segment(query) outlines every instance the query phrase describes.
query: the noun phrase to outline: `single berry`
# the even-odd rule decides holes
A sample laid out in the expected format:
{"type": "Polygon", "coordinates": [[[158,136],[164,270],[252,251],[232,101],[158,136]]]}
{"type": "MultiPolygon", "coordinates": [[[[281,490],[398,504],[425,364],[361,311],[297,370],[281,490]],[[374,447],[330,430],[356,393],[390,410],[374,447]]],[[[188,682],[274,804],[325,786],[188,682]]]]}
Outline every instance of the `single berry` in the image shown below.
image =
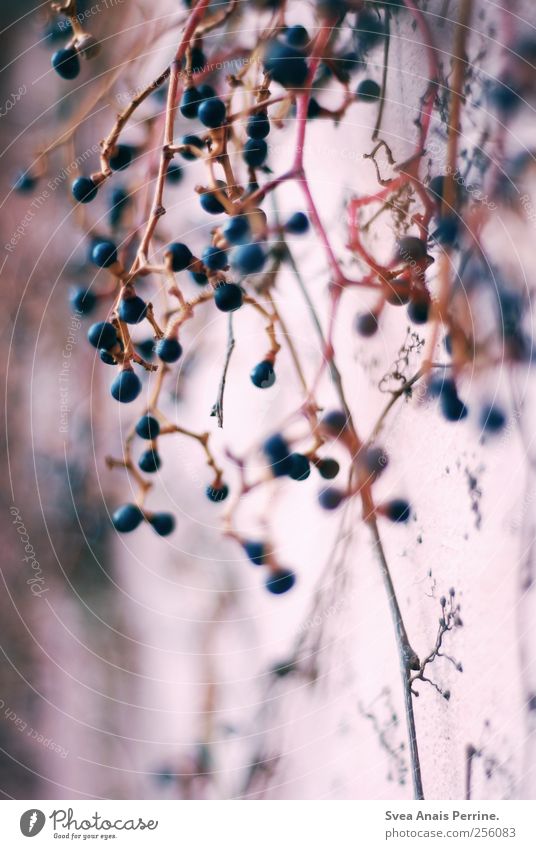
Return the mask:
{"type": "Polygon", "coordinates": [[[173,162],[169,164],[166,174],[166,180],[170,185],[175,185],[181,182],[183,175],[183,171],[180,165],[173,162]]]}
{"type": "Polygon", "coordinates": [[[96,295],[93,291],[80,287],[72,287],[69,298],[70,304],[73,311],[81,313],[83,315],[89,315],[96,307],[98,299],[96,295]]]}
{"type": "Polygon", "coordinates": [[[379,476],[388,464],[388,457],[384,449],[378,446],[373,446],[366,449],[363,459],[364,466],[369,475],[379,476]]]}
{"type": "Polygon", "coordinates": [[[150,448],[142,453],[138,461],[138,465],[141,470],[146,473],[155,473],[161,467],[161,459],[156,449],[150,448]]]}
{"type": "Polygon", "coordinates": [[[309,41],[309,34],[304,26],[297,24],[288,28],[285,34],[285,39],[290,46],[297,47],[305,47],[309,41]]]}
{"type": "MultiPolygon", "coordinates": [[[[218,214],[225,211],[224,207],[213,191],[210,191],[200,194],[200,202],[202,207],[207,213],[214,214],[218,214]]],[[[217,184],[219,190],[225,190],[225,183],[218,179],[217,184]]]]}
{"type": "Polygon", "coordinates": [[[250,232],[250,228],[246,215],[237,215],[227,220],[223,228],[223,234],[227,242],[231,245],[240,245],[249,240],[250,232]]]}
{"type": "Polygon", "coordinates": [[[491,404],[487,404],[481,409],[479,420],[481,428],[489,433],[498,433],[503,429],[506,423],[506,417],[502,410],[498,406],[491,404]]]}
{"type": "Polygon", "coordinates": [[[101,348],[99,351],[99,356],[101,361],[107,365],[114,366],[118,363],[113,356],[105,348],[101,348]]]}
{"type": "Polygon", "coordinates": [[[328,488],[323,490],[319,493],[318,500],[321,507],[326,510],[334,510],[338,508],[344,499],[345,497],[344,493],[338,489],[334,488],[328,488]]]}
{"type": "Polygon", "coordinates": [[[149,522],[156,532],[161,536],[167,536],[172,533],[175,528],[175,519],[172,514],[164,512],[157,513],[154,513],[149,520],[149,522]]]}
{"type": "Polygon", "coordinates": [[[179,104],[179,109],[184,118],[191,119],[197,117],[201,99],[198,91],[196,87],[191,87],[184,91],[179,104]]]}
{"type": "Polygon", "coordinates": [[[141,381],[133,371],[126,369],[120,372],[111,385],[111,394],[114,399],[122,403],[131,403],[137,398],[141,391],[142,387],[141,381]]]}
{"type": "Polygon", "coordinates": [[[437,227],[432,234],[432,237],[439,245],[450,246],[454,244],[458,235],[459,227],[459,219],[452,215],[444,215],[439,219],[437,227]]]}
{"type": "Polygon", "coordinates": [[[393,522],[400,523],[405,523],[409,521],[411,514],[411,506],[407,500],[399,498],[395,498],[383,504],[381,509],[384,515],[393,522]]]}
{"type": "Polygon", "coordinates": [[[211,98],[218,96],[214,88],[208,84],[204,83],[198,86],[198,92],[201,100],[205,100],[211,98]]]}
{"type": "Polygon", "coordinates": [[[228,263],[226,251],[214,246],[209,246],[202,252],[202,261],[207,268],[211,270],[222,270],[226,268],[228,263]]]}
{"type": "Polygon", "coordinates": [[[111,228],[117,227],[121,222],[124,211],[129,204],[131,199],[125,188],[121,186],[117,186],[112,189],[109,198],[110,205],[109,214],[109,223],[111,228]]]}
{"type": "Polygon", "coordinates": [[[456,385],[452,378],[447,378],[442,381],[439,397],[441,410],[443,415],[447,420],[453,422],[463,420],[468,415],[468,409],[458,395],[456,385]]]}
{"type": "Polygon", "coordinates": [[[357,41],[357,48],[360,53],[365,53],[381,41],[385,33],[383,21],[377,14],[364,8],[357,16],[354,31],[354,35],[357,41]]]}
{"type": "Polygon", "coordinates": [[[323,458],[317,462],[317,468],[322,478],[329,480],[333,479],[339,474],[340,468],[339,463],[335,459],[329,458],[323,458]]]}
{"type": "Polygon", "coordinates": [[[186,269],[191,263],[193,259],[193,255],[187,245],[175,242],[170,244],[167,249],[167,254],[169,254],[171,258],[171,267],[174,272],[177,272],[186,269]]]}
{"type": "Polygon", "coordinates": [[[292,462],[290,458],[290,450],[288,445],[284,438],[279,434],[274,434],[265,441],[263,445],[262,450],[271,465],[271,471],[274,477],[283,477],[290,473],[292,466],[292,462]]]}
{"type": "Polygon", "coordinates": [[[407,310],[408,316],[411,321],[416,324],[424,324],[428,322],[430,305],[428,300],[421,299],[410,300],[407,310]]]}
{"type": "Polygon", "coordinates": [[[244,160],[249,167],[254,168],[262,166],[267,158],[268,148],[266,141],[263,139],[257,139],[251,138],[244,144],[243,153],[244,160]]]}
{"type": "Polygon", "coordinates": [[[67,47],[60,49],[53,53],[51,60],[52,67],[57,72],[60,77],[67,80],[71,80],[77,77],[80,72],[80,64],[78,52],[74,47],[67,47]]]}
{"type": "Polygon", "coordinates": [[[273,363],[267,359],[257,364],[252,370],[250,375],[252,383],[259,388],[269,388],[274,385],[276,378],[273,363]]]}
{"type": "Polygon", "coordinates": [[[96,348],[103,348],[108,350],[114,347],[117,343],[117,335],[115,326],[108,322],[98,322],[98,323],[91,325],[88,330],[87,337],[91,345],[96,348]]]}
{"type": "Polygon", "coordinates": [[[190,274],[194,282],[198,285],[205,285],[208,283],[208,279],[205,273],[197,271],[190,271],[190,274]]]}
{"type": "Polygon", "coordinates": [[[341,432],[345,430],[348,420],[346,415],[343,411],[335,410],[327,413],[323,416],[321,422],[322,426],[337,435],[341,432]]]}
{"type": "Polygon", "coordinates": [[[214,300],[217,308],[224,312],[230,312],[236,310],[241,307],[243,300],[243,293],[241,287],[233,283],[221,283],[215,288],[214,295],[214,300]]]}
{"type": "Polygon", "coordinates": [[[118,311],[120,319],[126,323],[131,324],[136,324],[141,322],[146,317],[147,311],[147,305],[145,301],[137,295],[133,295],[132,297],[124,297],[121,299],[118,311]]]}
{"type": "Polygon", "coordinates": [[[33,191],[37,184],[37,178],[29,172],[21,172],[16,179],[13,186],[14,190],[23,194],[33,191]]]}
{"type": "MultiPolygon", "coordinates": [[[[189,134],[182,137],[180,143],[182,145],[187,145],[191,148],[202,151],[204,147],[204,142],[197,136],[189,134]]],[[[190,161],[197,159],[196,153],[191,150],[185,150],[180,153],[183,159],[190,161]]]]}
{"type": "Polygon", "coordinates": [[[228,485],[224,484],[219,485],[221,486],[215,487],[209,485],[206,489],[206,494],[209,500],[216,503],[220,502],[226,499],[229,493],[228,485]]]}
{"type": "Polygon", "coordinates": [[[292,453],[290,456],[291,466],[289,476],[294,480],[301,481],[307,479],[310,474],[310,463],[307,457],[299,453],[292,453]]]}
{"type": "Polygon", "coordinates": [[[91,251],[91,260],[97,267],[106,268],[117,262],[117,249],[115,243],[109,240],[96,241],[91,251]]]}
{"type": "Polygon", "coordinates": [[[427,247],[425,242],[420,238],[412,236],[405,236],[397,242],[395,257],[396,261],[401,261],[407,263],[414,261],[415,262],[422,260],[427,256],[427,247]]]}
{"type": "Polygon", "coordinates": [[[91,178],[83,177],[78,177],[73,182],[71,188],[72,194],[76,201],[83,203],[90,203],[96,196],[98,191],[98,187],[91,178]]]}
{"type": "Polygon", "coordinates": [[[304,212],[296,212],[289,218],[284,226],[285,231],[292,234],[304,234],[309,228],[309,221],[304,212]]]}
{"type": "Polygon", "coordinates": [[[133,504],[127,504],[118,508],[112,515],[112,523],[116,530],[121,533],[126,533],[134,531],[140,525],[144,518],[143,514],[139,507],[133,504]]]}
{"type": "Polygon", "coordinates": [[[109,161],[110,166],[114,172],[126,169],[131,163],[135,154],[135,149],[131,145],[125,144],[117,144],[109,161]]]}
{"type": "Polygon", "coordinates": [[[147,440],[153,440],[157,438],[160,432],[160,425],[157,419],[147,413],[139,419],[135,427],[136,434],[141,438],[147,440]]]}
{"type": "Polygon", "coordinates": [[[136,341],[135,346],[138,352],[143,359],[148,360],[152,359],[155,349],[155,345],[154,340],[152,338],[137,342],[136,341]]]}
{"type": "Polygon", "coordinates": [[[367,313],[362,313],[357,315],[355,321],[355,327],[360,336],[367,337],[371,337],[378,331],[378,318],[376,314],[372,312],[367,313]]]}
{"type": "Polygon", "coordinates": [[[356,94],[359,99],[368,102],[373,102],[379,100],[381,93],[381,88],[377,82],[369,79],[361,81],[357,87],[356,94]]]}
{"type": "Polygon", "coordinates": [[[156,345],[156,354],[163,362],[170,363],[176,362],[180,357],[182,353],[182,347],[177,339],[171,338],[161,338],[156,345]]]}
{"type": "Polygon", "coordinates": [[[224,123],[226,112],[226,108],[224,102],[217,97],[210,97],[201,103],[198,112],[199,119],[203,125],[209,128],[215,128],[220,126],[224,123]]]}
{"type": "Polygon", "coordinates": [[[245,275],[260,272],[265,264],[266,256],[262,246],[258,243],[250,243],[238,246],[233,250],[231,258],[232,265],[241,273],[245,275]]]}
{"type": "Polygon", "coordinates": [[[264,58],[264,67],[274,81],[286,88],[298,88],[304,85],[308,73],[308,69],[303,52],[294,45],[286,44],[278,40],[272,40],[267,46],[264,58]]]}
{"type": "Polygon", "coordinates": [[[492,105],[500,112],[504,115],[510,115],[518,109],[522,102],[522,98],[519,91],[517,90],[515,81],[509,78],[497,81],[492,85],[489,94],[492,105]]]}
{"type": "Polygon", "coordinates": [[[282,568],[278,568],[277,570],[270,573],[265,582],[266,589],[271,593],[277,595],[285,593],[292,589],[296,581],[295,573],[290,570],[282,568]]]}
{"type": "Polygon", "coordinates": [[[249,560],[255,565],[263,565],[266,555],[264,543],[257,541],[245,540],[243,543],[243,548],[249,560]]]}
{"type": "Polygon", "coordinates": [[[270,131],[270,123],[266,112],[256,112],[249,117],[246,127],[246,133],[250,139],[261,140],[266,138],[270,131]]]}

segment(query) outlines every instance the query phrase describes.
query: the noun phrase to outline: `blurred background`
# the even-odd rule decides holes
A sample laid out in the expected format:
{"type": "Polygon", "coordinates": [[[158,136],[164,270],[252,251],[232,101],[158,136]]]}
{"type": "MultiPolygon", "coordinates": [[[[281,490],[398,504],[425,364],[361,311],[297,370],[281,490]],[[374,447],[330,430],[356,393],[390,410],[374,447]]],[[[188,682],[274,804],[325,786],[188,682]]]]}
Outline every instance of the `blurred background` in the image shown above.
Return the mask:
{"type": "MultiPolygon", "coordinates": [[[[74,176],[98,168],[98,143],[134,92],[155,77],[173,56],[184,13],[182,3],[79,2],[103,51],[72,84],[61,80],[50,69],[50,54],[64,38],[44,3],[1,4],[0,149],[2,320],[2,370],[6,386],[1,525],[0,792],[9,798],[411,798],[398,663],[388,607],[370,540],[354,503],[338,514],[317,508],[318,476],[299,485],[280,482],[247,500],[239,514],[244,531],[269,531],[280,561],[296,570],[299,583],[287,597],[268,597],[259,573],[218,529],[223,508],[206,502],[207,471],[199,445],[176,438],[167,439],[150,504],[178,515],[177,532],[162,540],[147,527],[120,539],[111,528],[109,514],[130,496],[126,475],[106,468],[105,456],[117,455],[133,414],[109,399],[109,375],[85,340],[86,324],[68,309],[69,286],[103,283],[86,261],[90,234],[107,232],[110,200],[106,192],[87,210],[73,207],[68,189],[74,176]],[[30,194],[12,190],[19,171],[42,165],[35,155],[51,145],[45,170],[30,194]]],[[[449,636],[448,649],[464,671],[439,658],[431,675],[451,699],[422,684],[415,706],[426,798],[534,798],[534,725],[536,714],[534,559],[534,381],[529,367],[498,364],[493,373],[477,374],[463,387],[469,406],[496,397],[508,412],[508,425],[498,440],[482,440],[474,418],[454,427],[440,419],[434,404],[415,398],[394,409],[382,439],[391,461],[377,492],[410,497],[416,515],[408,526],[385,526],[385,543],[413,645],[423,657],[435,643],[441,597],[454,587],[464,625],[449,636]]],[[[223,316],[203,313],[188,325],[182,367],[165,382],[165,408],[182,426],[211,431],[215,452],[240,454],[273,431],[300,402],[288,349],[282,347],[276,386],[259,394],[247,377],[265,346],[262,321],[240,314],[235,318],[236,349],[230,366],[222,432],[211,414],[225,352],[227,326],[223,316]]],[[[345,247],[343,204],[349,197],[378,187],[370,153],[376,106],[354,104],[338,127],[327,121],[311,122],[305,161],[313,190],[337,251],[345,247]]],[[[346,292],[336,336],[337,356],[352,411],[363,434],[369,434],[387,399],[377,387],[396,363],[408,377],[416,369],[422,345],[398,310],[390,311],[373,341],[356,336],[353,316],[370,304],[359,289],[346,292]]],[[[394,15],[383,131],[399,162],[413,150],[425,57],[407,15],[394,15]]],[[[500,63],[506,14],[483,0],[476,0],[469,45],[473,72],[465,113],[463,157],[473,160],[491,119],[482,92],[500,63]]],[[[505,206],[488,236],[493,261],[531,300],[534,220],[505,206]]],[[[184,163],[185,179],[168,193],[166,216],[159,226],[161,241],[186,240],[195,253],[207,243],[214,221],[200,215],[194,187],[202,179],[195,163],[184,163]]],[[[277,286],[277,301],[311,380],[323,353],[294,275],[286,268],[277,286]]],[[[146,144],[147,153],[123,182],[139,198],[154,185],[162,101],[153,96],[125,132],[127,141],[146,144]]],[[[321,315],[327,315],[329,277],[322,252],[312,231],[290,242],[293,254],[321,315]]],[[[434,0],[421,4],[443,48],[445,73],[460,3],[434,0]]],[[[531,149],[533,103],[505,132],[508,155],[531,149]]],[[[291,158],[294,122],[290,116],[270,146],[270,163],[277,174],[291,158]]],[[[536,12],[528,0],[508,16],[508,26],[533,35],[536,12]]],[[[276,193],[280,216],[301,209],[302,196],[292,186],[276,193]]],[[[240,24],[244,45],[255,43],[257,11],[244,3],[240,24]]],[[[436,167],[445,160],[440,123],[433,133],[436,167]]],[[[326,379],[320,393],[326,409],[336,405],[336,395],[326,379]]],[[[382,49],[371,56],[371,76],[381,77],[382,49]]],[[[297,4],[291,22],[311,19],[309,6],[297,4]]],[[[517,194],[534,195],[529,175],[517,194]]],[[[329,452],[343,463],[344,455],[335,444],[329,452]]],[[[322,102],[332,107],[329,85],[322,102]]]]}

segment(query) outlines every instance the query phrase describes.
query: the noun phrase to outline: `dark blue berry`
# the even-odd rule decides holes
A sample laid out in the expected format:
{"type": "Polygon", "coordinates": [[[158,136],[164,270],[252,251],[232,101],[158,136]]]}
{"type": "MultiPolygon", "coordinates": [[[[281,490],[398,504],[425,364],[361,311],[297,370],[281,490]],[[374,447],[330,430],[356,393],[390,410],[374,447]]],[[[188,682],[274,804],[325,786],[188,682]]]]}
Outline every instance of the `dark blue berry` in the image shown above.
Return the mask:
{"type": "Polygon", "coordinates": [[[205,55],[201,47],[194,45],[191,49],[191,64],[192,72],[195,73],[202,71],[206,63],[205,55]]]}
{"type": "Polygon", "coordinates": [[[109,240],[103,240],[95,243],[91,251],[91,260],[97,267],[106,268],[117,262],[117,249],[115,243],[109,240]]]}
{"type": "Polygon", "coordinates": [[[136,295],[128,298],[124,297],[121,300],[118,311],[120,319],[126,323],[131,324],[136,324],[145,319],[147,312],[147,304],[143,299],[136,295]]]}
{"type": "Polygon", "coordinates": [[[437,227],[432,234],[432,237],[439,245],[450,246],[455,243],[458,233],[459,227],[459,220],[453,215],[445,215],[439,219],[437,227]]]}
{"type": "Polygon", "coordinates": [[[173,271],[176,272],[186,269],[192,262],[193,256],[188,246],[182,243],[172,243],[168,246],[167,251],[171,257],[171,266],[173,271]]]}
{"type": "MultiPolygon", "coordinates": [[[[224,207],[215,194],[214,191],[209,191],[200,195],[200,202],[202,207],[207,213],[214,214],[218,214],[225,211],[224,207]]],[[[216,184],[220,190],[225,190],[225,183],[219,179],[216,184]]]]}
{"type": "Polygon", "coordinates": [[[51,58],[51,62],[53,69],[57,72],[60,77],[67,80],[71,80],[77,77],[80,72],[80,64],[78,52],[74,47],[66,47],[54,52],[51,58]]]}
{"type": "Polygon", "coordinates": [[[72,310],[80,313],[83,315],[89,315],[96,307],[98,299],[96,295],[93,291],[80,287],[73,287],[71,290],[69,299],[72,310]]]}
{"type": "Polygon", "coordinates": [[[224,484],[219,485],[221,486],[215,487],[209,485],[206,489],[206,494],[209,500],[216,503],[220,502],[226,499],[229,493],[228,485],[224,484]]]}
{"type": "Polygon", "coordinates": [[[317,462],[317,468],[322,478],[330,480],[335,478],[338,474],[340,470],[339,463],[335,459],[329,458],[323,458],[317,462]]]}
{"type": "Polygon", "coordinates": [[[274,434],[265,441],[262,448],[263,452],[270,464],[272,474],[276,477],[283,477],[290,473],[292,466],[292,462],[290,458],[290,450],[288,445],[284,438],[279,434],[274,434]]]}
{"type": "Polygon", "coordinates": [[[346,415],[343,411],[335,410],[327,413],[323,416],[321,422],[322,426],[329,430],[333,433],[338,434],[346,429],[348,420],[346,415]]]}
{"type": "Polygon", "coordinates": [[[91,345],[96,348],[103,348],[108,350],[114,347],[117,343],[117,334],[115,326],[108,322],[98,322],[98,323],[91,325],[88,330],[87,337],[91,345]]]}
{"type": "Polygon", "coordinates": [[[245,540],[243,543],[243,548],[249,560],[255,565],[263,565],[266,554],[264,543],[257,541],[245,540]]]}
{"type": "MultiPolygon", "coordinates": [[[[200,151],[202,151],[204,147],[204,142],[197,136],[189,134],[182,137],[180,143],[182,145],[187,145],[200,151]]],[[[184,150],[180,155],[186,160],[192,161],[198,158],[192,150],[184,150]]]]}
{"type": "Polygon", "coordinates": [[[130,197],[125,188],[121,186],[117,186],[112,189],[110,196],[109,222],[111,228],[117,227],[120,223],[124,211],[130,202],[130,197]]]}
{"type": "Polygon", "coordinates": [[[443,342],[445,349],[446,353],[450,356],[452,355],[452,338],[450,333],[446,333],[444,337],[443,342]]]}
{"type": "Polygon", "coordinates": [[[291,466],[289,476],[294,480],[301,481],[307,479],[310,474],[310,463],[308,459],[305,455],[298,453],[292,453],[290,456],[291,466]]]}
{"type": "Polygon", "coordinates": [[[364,9],[357,15],[354,33],[357,43],[357,48],[360,53],[365,53],[380,42],[384,35],[384,25],[382,20],[374,12],[364,9]]]}
{"type": "Polygon", "coordinates": [[[373,446],[366,449],[363,459],[364,466],[369,475],[379,476],[383,470],[388,466],[388,458],[384,448],[377,446],[373,446]]]}
{"type": "Polygon", "coordinates": [[[149,520],[149,522],[156,532],[161,536],[166,536],[172,533],[175,528],[175,519],[172,514],[164,512],[157,513],[154,513],[149,520]]]}
{"type": "MultiPolygon", "coordinates": [[[[458,395],[456,385],[452,378],[447,378],[442,381],[439,396],[441,410],[444,417],[449,421],[458,421],[466,418],[468,411],[466,406],[458,395]]],[[[429,383],[429,392],[431,385],[429,383]]]]}
{"type": "Polygon", "coordinates": [[[170,185],[175,185],[181,182],[183,175],[183,171],[180,165],[172,162],[168,167],[166,174],[166,180],[170,185]]]}
{"type": "Polygon", "coordinates": [[[411,506],[407,500],[399,498],[395,498],[385,503],[382,507],[382,511],[387,518],[396,523],[405,523],[409,521],[411,514],[411,506]]]}
{"type": "Polygon", "coordinates": [[[121,533],[126,533],[134,531],[140,525],[144,518],[143,514],[139,507],[133,504],[127,504],[118,508],[112,515],[112,522],[116,530],[121,533]]]}
{"type": "Polygon", "coordinates": [[[198,90],[201,100],[205,100],[209,98],[216,97],[217,94],[214,88],[208,84],[204,83],[198,86],[198,90]]]}
{"type": "Polygon", "coordinates": [[[160,432],[160,425],[157,419],[147,413],[139,419],[135,427],[136,434],[141,438],[147,440],[153,440],[157,438],[160,432]]]}
{"type": "Polygon", "coordinates": [[[220,283],[216,288],[214,294],[214,299],[216,307],[224,312],[230,312],[236,310],[241,307],[243,300],[243,293],[241,287],[233,283],[220,283]]]}
{"type": "Polygon", "coordinates": [[[205,273],[197,271],[190,271],[190,274],[194,282],[198,285],[205,285],[208,283],[208,279],[205,273]]]}
{"type": "Polygon", "coordinates": [[[266,259],[265,253],[261,245],[257,243],[248,243],[236,247],[232,253],[231,260],[234,267],[241,273],[245,275],[260,272],[264,266],[266,259]]]}
{"type": "Polygon", "coordinates": [[[114,172],[126,169],[131,163],[135,154],[135,149],[131,145],[125,144],[118,144],[115,148],[113,153],[109,161],[110,166],[114,172]]]}
{"type": "Polygon", "coordinates": [[[239,215],[228,219],[223,227],[223,234],[227,242],[232,245],[238,245],[248,241],[250,233],[250,228],[246,215],[239,215]]]}
{"type": "Polygon", "coordinates": [[[155,473],[161,467],[161,459],[156,449],[150,448],[142,453],[138,461],[138,465],[141,470],[146,473],[155,473]]]}
{"type": "Polygon", "coordinates": [[[411,321],[416,324],[424,324],[428,321],[430,305],[428,301],[423,299],[417,299],[410,301],[407,310],[408,316],[411,321]]]}
{"type": "Polygon", "coordinates": [[[307,108],[307,118],[313,120],[319,116],[321,112],[321,107],[316,98],[310,97],[307,108]]]}
{"type": "Polygon", "coordinates": [[[37,184],[37,178],[29,172],[21,172],[15,180],[13,188],[18,192],[23,194],[31,192],[37,184]]]}
{"type": "Polygon", "coordinates": [[[413,236],[405,236],[398,240],[395,255],[396,260],[407,263],[421,261],[427,256],[427,247],[425,242],[420,238],[413,236]]]}
{"type": "Polygon", "coordinates": [[[250,374],[251,380],[256,387],[261,388],[269,388],[274,385],[276,378],[273,363],[267,359],[257,364],[252,370],[250,374]]]}
{"type": "Polygon", "coordinates": [[[214,246],[209,246],[202,252],[202,261],[207,268],[211,270],[222,270],[226,268],[228,263],[226,251],[214,246]]]}
{"type": "Polygon", "coordinates": [[[490,101],[497,110],[505,115],[511,114],[518,109],[522,102],[520,94],[516,89],[516,83],[511,79],[505,78],[504,80],[495,82],[491,87],[490,92],[490,101]]]}
{"type": "Polygon", "coordinates": [[[309,35],[306,28],[301,25],[297,24],[288,28],[285,34],[285,39],[290,46],[297,47],[305,47],[309,41],[309,35]]]}
{"type": "Polygon", "coordinates": [[[309,220],[305,213],[301,212],[296,212],[289,218],[284,226],[285,231],[292,234],[304,234],[309,228],[309,220]]]}
{"type": "Polygon", "coordinates": [[[201,103],[198,112],[198,116],[203,125],[209,128],[215,128],[220,126],[224,123],[226,112],[226,108],[224,102],[217,97],[210,97],[201,103]]]}
{"type": "Polygon", "coordinates": [[[373,102],[379,100],[381,93],[381,89],[378,83],[369,79],[367,79],[360,82],[356,91],[357,97],[361,100],[368,102],[373,102]]]}
{"type": "Polygon", "coordinates": [[[266,112],[258,112],[251,115],[248,120],[246,127],[246,132],[250,139],[264,139],[270,133],[270,124],[266,112]]]}
{"type": "Polygon", "coordinates": [[[292,589],[296,581],[295,573],[287,569],[280,568],[275,571],[271,572],[267,578],[265,584],[266,588],[270,593],[278,595],[285,593],[292,589]]]}
{"type": "Polygon", "coordinates": [[[83,203],[90,203],[96,196],[98,191],[98,187],[91,178],[83,177],[78,177],[73,182],[71,188],[72,194],[76,201],[83,203]]]}
{"type": "Polygon", "coordinates": [[[479,420],[481,428],[489,433],[498,433],[503,429],[506,423],[506,417],[502,410],[498,406],[491,404],[487,404],[481,409],[479,420]]]}
{"type": "Polygon", "coordinates": [[[267,46],[264,58],[264,68],[270,75],[272,79],[287,88],[294,88],[303,86],[308,74],[308,68],[302,51],[294,45],[286,44],[278,40],[273,40],[267,46]]]}
{"type": "Polygon", "coordinates": [[[197,117],[199,107],[201,100],[199,93],[196,87],[192,87],[184,90],[179,106],[179,110],[184,117],[190,119],[197,117]]]}
{"type": "Polygon", "coordinates": [[[133,371],[129,370],[122,370],[114,380],[111,386],[111,394],[114,399],[122,403],[131,403],[137,398],[141,391],[142,387],[141,381],[133,371]]]}
{"type": "Polygon", "coordinates": [[[135,347],[140,355],[143,359],[148,360],[152,359],[154,353],[155,345],[154,340],[151,338],[135,343],[135,347]]]}
{"type": "Polygon", "coordinates": [[[344,493],[338,489],[334,488],[328,488],[321,491],[318,496],[318,500],[321,507],[326,510],[334,510],[338,508],[344,499],[345,497],[344,493]]]}
{"type": "Polygon", "coordinates": [[[257,168],[264,164],[268,153],[268,147],[266,142],[262,138],[258,139],[250,138],[245,144],[243,150],[243,157],[246,164],[252,168],[257,168]]]}
{"type": "Polygon", "coordinates": [[[99,355],[100,359],[104,364],[112,366],[116,365],[117,363],[115,359],[104,347],[99,350],[99,355]]]}
{"type": "Polygon", "coordinates": [[[158,341],[156,345],[156,354],[163,362],[170,363],[176,362],[180,357],[182,353],[182,347],[177,339],[171,338],[163,338],[158,341]]]}
{"type": "Polygon", "coordinates": [[[355,326],[358,333],[364,337],[371,337],[378,331],[378,319],[376,314],[372,312],[367,313],[362,313],[357,315],[355,321],[355,326]]]}

